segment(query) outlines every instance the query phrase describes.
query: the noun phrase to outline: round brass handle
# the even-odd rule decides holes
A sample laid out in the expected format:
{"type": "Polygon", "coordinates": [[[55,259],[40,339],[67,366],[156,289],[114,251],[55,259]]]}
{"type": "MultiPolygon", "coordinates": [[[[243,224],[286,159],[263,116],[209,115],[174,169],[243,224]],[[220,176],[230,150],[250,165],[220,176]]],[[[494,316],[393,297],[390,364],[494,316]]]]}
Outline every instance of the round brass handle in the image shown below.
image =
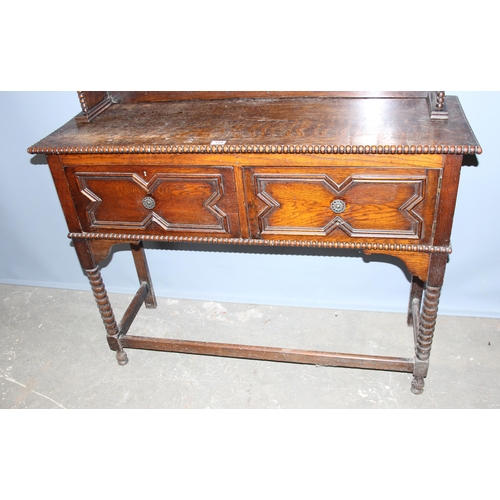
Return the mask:
{"type": "Polygon", "coordinates": [[[147,196],[143,198],[142,203],[145,208],[150,210],[154,208],[156,204],[155,200],[151,197],[149,196],[147,196]]]}
{"type": "Polygon", "coordinates": [[[338,199],[331,201],[330,207],[333,212],[339,214],[345,211],[346,207],[345,201],[338,199]]]}

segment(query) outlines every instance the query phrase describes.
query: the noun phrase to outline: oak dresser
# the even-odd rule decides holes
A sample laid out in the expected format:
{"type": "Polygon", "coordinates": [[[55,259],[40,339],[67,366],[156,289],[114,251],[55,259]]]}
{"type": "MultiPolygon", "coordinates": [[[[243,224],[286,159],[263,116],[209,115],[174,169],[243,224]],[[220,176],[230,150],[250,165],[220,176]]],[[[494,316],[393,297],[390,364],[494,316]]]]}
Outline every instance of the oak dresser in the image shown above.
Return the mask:
{"type": "Polygon", "coordinates": [[[122,366],[128,362],[126,349],[140,349],[406,372],[414,374],[410,390],[417,395],[423,391],[447,260],[451,251],[450,238],[463,158],[482,153],[457,98],[436,92],[82,92],[78,93],[83,111],[65,125],[27,150],[31,153],[46,155],[77,255],[91,285],[106,330],[108,343],[122,366]],[[143,244],[150,241],[358,250],[368,254],[385,254],[400,258],[412,276],[407,322],[414,331],[415,358],[405,358],[135,336],[127,333],[141,307],[157,307],[143,244]],[[116,320],[98,267],[116,244],[129,243],[141,285],[120,322],[116,320]]]}

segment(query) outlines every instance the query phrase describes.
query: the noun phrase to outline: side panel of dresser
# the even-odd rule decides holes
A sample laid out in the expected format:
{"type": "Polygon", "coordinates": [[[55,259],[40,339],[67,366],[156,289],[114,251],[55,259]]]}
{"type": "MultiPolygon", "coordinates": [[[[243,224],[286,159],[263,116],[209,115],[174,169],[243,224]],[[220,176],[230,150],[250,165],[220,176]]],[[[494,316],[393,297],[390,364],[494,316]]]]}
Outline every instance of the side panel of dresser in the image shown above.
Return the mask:
{"type": "MultiPolygon", "coordinates": [[[[83,237],[73,237],[72,240],[82,268],[87,276],[106,331],[107,342],[111,350],[115,351],[119,365],[127,364],[128,360],[119,336],[126,334],[135,317],[143,303],[147,308],[156,308],[156,302],[152,282],[141,240],[129,241],[135,264],[140,285],[138,292],[124,315],[120,324],[116,320],[99,268],[100,261],[105,258],[113,244],[119,241],[93,241],[83,237]]],[[[76,207],[77,205],[70,187],[63,158],[58,155],[48,155],[47,159],[69,230],[72,234],[82,234],[84,227],[76,207]]]]}
{"type": "MultiPolygon", "coordinates": [[[[411,313],[415,336],[415,355],[413,375],[411,389],[414,394],[419,394],[423,392],[425,378],[428,372],[430,355],[437,318],[438,308],[448,258],[446,254],[435,253],[430,255],[429,274],[425,284],[425,292],[423,284],[413,279],[409,308],[413,306],[415,313],[411,313]]],[[[449,246],[461,171],[463,157],[459,155],[445,155],[443,159],[443,171],[439,193],[434,240],[434,246],[449,246]]]]}

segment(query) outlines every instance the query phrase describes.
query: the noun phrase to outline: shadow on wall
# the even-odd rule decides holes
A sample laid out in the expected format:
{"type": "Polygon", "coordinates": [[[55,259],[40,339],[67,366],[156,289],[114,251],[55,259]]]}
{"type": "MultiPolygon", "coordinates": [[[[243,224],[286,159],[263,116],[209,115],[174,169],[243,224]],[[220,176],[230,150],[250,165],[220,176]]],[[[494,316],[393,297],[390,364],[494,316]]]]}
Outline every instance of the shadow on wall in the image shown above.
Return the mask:
{"type": "Polygon", "coordinates": [[[463,157],[462,166],[473,167],[478,167],[479,165],[478,157],[475,155],[464,155],[463,157]]]}
{"type": "Polygon", "coordinates": [[[48,165],[48,162],[46,156],[42,154],[36,154],[30,159],[30,163],[33,165],[48,165]]]}

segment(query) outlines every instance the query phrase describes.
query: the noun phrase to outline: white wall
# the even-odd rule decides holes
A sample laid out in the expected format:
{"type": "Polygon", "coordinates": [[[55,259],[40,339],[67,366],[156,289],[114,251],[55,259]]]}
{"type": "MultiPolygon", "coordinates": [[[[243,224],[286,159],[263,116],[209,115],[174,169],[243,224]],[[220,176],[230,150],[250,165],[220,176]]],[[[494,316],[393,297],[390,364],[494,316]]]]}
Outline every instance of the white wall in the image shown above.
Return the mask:
{"type": "MultiPolygon", "coordinates": [[[[193,251],[191,247],[170,245],[171,251],[146,250],[157,296],[223,301],[402,312],[406,310],[409,285],[404,269],[394,260],[375,256],[371,259],[350,257],[328,258],[326,252],[318,251],[309,256],[305,250],[291,250],[288,255],[270,254],[271,249],[259,249],[224,247],[201,247],[204,251],[193,251]]],[[[89,286],[67,237],[67,229],[48,168],[41,157],[33,157],[26,152],[27,148],[63,124],[80,111],[76,92],[0,92],[0,143],[2,154],[0,166],[0,282],[5,283],[88,290],[89,286]]],[[[478,158],[478,167],[463,167],[452,240],[453,250],[448,267],[439,312],[446,314],[500,317],[500,267],[496,253],[500,245],[498,215],[500,211],[500,150],[495,149],[500,130],[500,92],[469,92],[447,91],[451,95],[458,95],[473,129],[484,151],[478,158]]],[[[129,252],[116,251],[102,272],[109,292],[135,293],[137,280],[129,252]]]]}

